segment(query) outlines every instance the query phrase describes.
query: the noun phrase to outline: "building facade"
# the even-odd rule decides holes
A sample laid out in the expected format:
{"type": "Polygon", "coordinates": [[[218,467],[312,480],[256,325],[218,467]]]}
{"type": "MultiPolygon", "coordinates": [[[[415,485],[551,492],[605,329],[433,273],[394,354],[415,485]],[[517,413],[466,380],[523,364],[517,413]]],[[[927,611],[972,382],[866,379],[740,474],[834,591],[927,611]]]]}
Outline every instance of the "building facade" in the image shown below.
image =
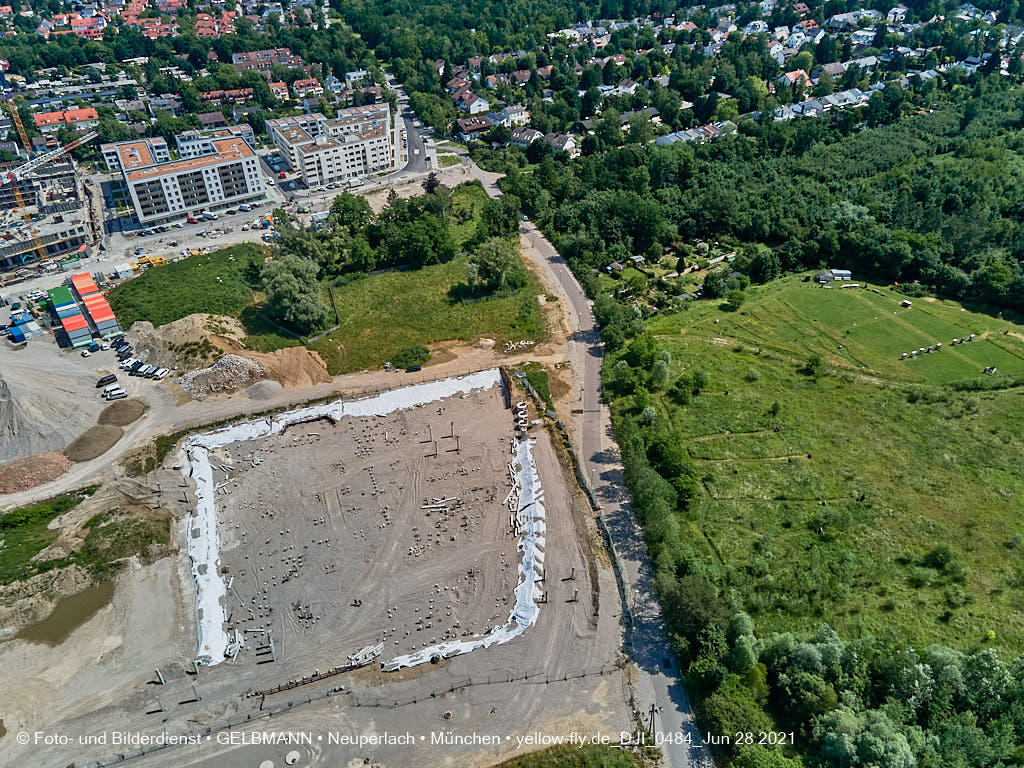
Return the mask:
{"type": "Polygon", "coordinates": [[[377,104],[339,110],[337,118],[329,119],[320,113],[271,120],[267,120],[268,135],[281,152],[291,170],[298,172],[307,188],[365,177],[369,175],[394,169],[398,163],[398,128],[392,124],[389,104],[377,104]]]}
{"type": "Polygon", "coordinates": [[[117,143],[118,163],[138,220],[142,224],[178,219],[207,210],[212,211],[241,203],[258,201],[265,196],[264,182],[256,153],[241,136],[209,139],[207,153],[171,161],[160,162],[144,140],[117,143]]]}

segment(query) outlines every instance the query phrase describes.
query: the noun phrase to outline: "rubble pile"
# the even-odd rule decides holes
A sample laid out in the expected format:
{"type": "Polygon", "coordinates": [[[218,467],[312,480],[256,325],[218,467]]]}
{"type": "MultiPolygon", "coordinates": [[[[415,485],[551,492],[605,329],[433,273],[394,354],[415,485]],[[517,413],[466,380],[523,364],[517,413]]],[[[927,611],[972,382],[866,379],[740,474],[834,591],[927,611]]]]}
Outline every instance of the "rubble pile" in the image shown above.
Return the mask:
{"type": "Polygon", "coordinates": [[[268,374],[263,365],[256,361],[233,354],[227,354],[210,367],[189,372],[180,377],[178,382],[183,392],[191,396],[200,396],[212,393],[232,391],[247,386],[253,382],[264,378],[268,374]]]}

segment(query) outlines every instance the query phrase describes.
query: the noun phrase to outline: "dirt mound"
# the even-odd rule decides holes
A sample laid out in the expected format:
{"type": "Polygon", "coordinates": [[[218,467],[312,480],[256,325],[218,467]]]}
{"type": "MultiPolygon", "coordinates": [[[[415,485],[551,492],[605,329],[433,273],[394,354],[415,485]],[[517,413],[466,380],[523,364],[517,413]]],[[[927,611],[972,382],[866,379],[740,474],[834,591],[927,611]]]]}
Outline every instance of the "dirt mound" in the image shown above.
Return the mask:
{"type": "Polygon", "coordinates": [[[282,385],[276,381],[261,381],[251,386],[246,390],[246,394],[250,399],[257,400],[267,400],[283,390],[282,385]]]}
{"type": "Polygon", "coordinates": [[[202,396],[213,393],[234,391],[247,385],[252,382],[265,378],[266,370],[259,362],[233,354],[226,354],[212,366],[183,374],[178,381],[182,391],[191,396],[202,396]]]}
{"type": "Polygon", "coordinates": [[[317,353],[300,346],[280,349],[270,353],[253,352],[246,349],[243,343],[237,340],[223,337],[214,337],[215,341],[220,348],[227,352],[258,362],[266,370],[266,377],[276,381],[286,388],[312,385],[329,382],[331,378],[327,371],[326,364],[317,353]]]}
{"type": "Polygon", "coordinates": [[[115,401],[106,407],[101,413],[98,420],[99,425],[111,425],[121,427],[129,425],[141,417],[148,409],[148,405],[143,401],[136,399],[124,399],[115,401]]]}
{"type": "Polygon", "coordinates": [[[68,471],[73,464],[63,453],[56,451],[47,453],[35,455],[0,465],[0,495],[23,491],[51,481],[68,471]]]}
{"type": "Polygon", "coordinates": [[[114,425],[98,424],[87,431],[67,446],[64,453],[67,458],[74,462],[82,462],[91,460],[101,455],[111,448],[122,437],[122,428],[114,425]]]}
{"type": "Polygon", "coordinates": [[[212,363],[219,355],[215,342],[221,338],[231,341],[237,341],[244,337],[244,329],[238,320],[230,317],[207,314],[193,314],[157,328],[147,321],[135,322],[129,334],[135,345],[137,355],[150,363],[170,368],[194,369],[204,367],[212,363]]]}

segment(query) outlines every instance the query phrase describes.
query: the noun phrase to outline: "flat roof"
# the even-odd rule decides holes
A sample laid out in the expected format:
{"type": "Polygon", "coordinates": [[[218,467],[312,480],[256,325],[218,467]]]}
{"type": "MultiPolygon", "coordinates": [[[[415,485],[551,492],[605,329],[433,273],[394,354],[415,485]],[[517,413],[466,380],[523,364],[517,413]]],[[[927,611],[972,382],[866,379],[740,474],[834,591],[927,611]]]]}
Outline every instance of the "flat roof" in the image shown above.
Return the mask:
{"type": "Polygon", "coordinates": [[[87,295],[100,292],[92,278],[88,273],[81,273],[76,275],[72,275],[70,279],[73,286],[81,298],[87,295]]]}
{"type": "Polygon", "coordinates": [[[61,318],[61,323],[64,330],[70,334],[71,332],[83,329],[87,327],[87,322],[84,316],[80,313],[61,318]]]}
{"type": "Polygon", "coordinates": [[[222,139],[216,139],[212,143],[216,153],[194,158],[185,159],[137,169],[125,173],[128,182],[135,182],[202,168],[223,163],[254,157],[254,153],[247,143],[240,137],[233,137],[222,139]]]}
{"type": "Polygon", "coordinates": [[[62,307],[74,303],[74,300],[69,289],[64,286],[59,286],[47,291],[49,297],[52,303],[56,307],[62,307]]]}
{"type": "Polygon", "coordinates": [[[117,145],[116,148],[121,167],[127,171],[137,168],[152,165],[156,162],[155,161],[148,142],[144,140],[129,142],[117,145]]]}

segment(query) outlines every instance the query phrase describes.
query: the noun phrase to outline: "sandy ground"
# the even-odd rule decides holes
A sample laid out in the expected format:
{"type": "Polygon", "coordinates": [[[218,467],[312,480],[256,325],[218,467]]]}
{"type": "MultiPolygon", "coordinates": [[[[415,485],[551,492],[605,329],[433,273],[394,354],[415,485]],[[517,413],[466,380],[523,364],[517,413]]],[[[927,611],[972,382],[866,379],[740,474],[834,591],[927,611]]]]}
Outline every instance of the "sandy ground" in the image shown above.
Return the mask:
{"type": "MultiPolygon", "coordinates": [[[[515,550],[502,525],[503,512],[491,519],[483,508],[505,458],[490,459],[487,448],[508,430],[489,417],[426,408],[392,418],[403,445],[385,444],[378,424],[302,425],[280,435],[282,457],[255,447],[266,460],[262,482],[254,468],[226,498],[239,512],[235,530],[224,520],[225,562],[252,594],[239,594],[242,603],[262,589],[252,574],[240,575],[256,552],[300,544],[300,535],[310,535],[318,515],[332,520],[331,547],[318,544],[295,576],[295,594],[282,589],[277,603],[315,605],[318,622],[270,610],[268,620],[280,626],[280,662],[260,664],[253,653],[190,678],[187,663],[194,651],[191,584],[182,555],[121,575],[112,602],[75,631],[63,645],[54,649],[13,640],[0,646],[0,663],[13,672],[0,681],[0,715],[9,734],[25,729],[97,737],[117,729],[147,733],[185,733],[260,716],[261,706],[276,710],[272,725],[260,720],[258,731],[292,729],[310,732],[310,744],[299,747],[299,766],[339,766],[370,759],[384,765],[486,765],[526,748],[514,738],[538,729],[564,736],[573,730],[615,732],[629,727],[621,672],[614,669],[620,637],[618,598],[612,574],[592,553],[593,530],[580,499],[545,432],[539,432],[535,452],[549,512],[546,554],[549,602],[541,606],[539,622],[516,641],[417,670],[393,683],[380,674],[352,673],[261,701],[242,694],[340,663],[364,640],[386,632],[394,651],[408,651],[416,631],[416,621],[434,598],[435,621],[458,620],[478,631],[508,610],[500,601],[514,579],[515,550]],[[478,501],[445,523],[457,531],[457,542],[421,521],[421,541],[412,529],[420,495],[455,492],[478,501]],[[455,420],[468,445],[457,454],[443,453],[436,467],[424,456],[415,459],[417,433],[455,420]],[[414,749],[403,745],[349,746],[328,743],[334,734],[366,736],[385,730],[425,736],[414,749]],[[466,746],[431,744],[431,734],[440,730],[496,735],[496,744],[466,746]],[[466,592],[444,604],[431,590],[434,584],[457,585],[466,592]],[[307,697],[339,684],[344,694],[306,704],[307,697]],[[167,686],[151,686],[158,665],[167,686]],[[154,713],[157,694],[168,710],[154,713]],[[503,681],[530,673],[532,680],[503,681]],[[426,550],[428,530],[437,534],[426,550]],[[203,699],[194,702],[193,682],[203,699]],[[350,605],[357,594],[363,606],[350,605]]],[[[134,763],[157,766],[251,766],[269,758],[282,765],[286,748],[219,743],[216,739],[199,747],[168,749],[134,763]]],[[[21,746],[7,737],[0,740],[0,764],[80,764],[125,750],[103,746],[21,746]]],[[[180,518],[188,507],[165,471],[162,500],[180,518]]]]}
{"type": "Polygon", "coordinates": [[[0,461],[24,457],[32,454],[63,449],[70,441],[95,424],[101,407],[91,391],[97,379],[88,362],[97,358],[82,359],[77,353],[61,353],[51,340],[44,338],[32,341],[22,349],[14,349],[5,341],[0,341],[0,461]]]}

